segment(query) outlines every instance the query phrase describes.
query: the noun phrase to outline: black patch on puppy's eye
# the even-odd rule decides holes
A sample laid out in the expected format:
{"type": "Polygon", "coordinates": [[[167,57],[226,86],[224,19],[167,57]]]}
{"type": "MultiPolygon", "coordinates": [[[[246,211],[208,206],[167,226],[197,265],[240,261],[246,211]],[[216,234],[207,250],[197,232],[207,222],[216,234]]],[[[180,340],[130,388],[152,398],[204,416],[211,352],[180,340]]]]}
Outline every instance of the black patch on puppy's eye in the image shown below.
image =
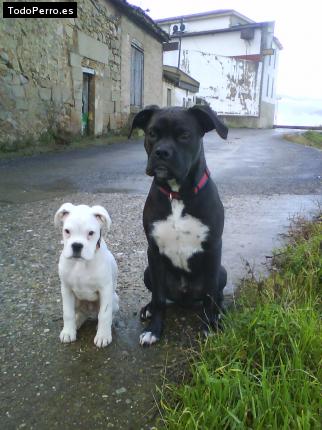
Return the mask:
{"type": "Polygon", "coordinates": [[[66,229],[65,228],[64,232],[69,235],[70,234],[70,230],[66,229]]]}
{"type": "Polygon", "coordinates": [[[94,235],[94,231],[89,231],[88,235],[89,233],[89,236],[93,236],[94,235]]]}

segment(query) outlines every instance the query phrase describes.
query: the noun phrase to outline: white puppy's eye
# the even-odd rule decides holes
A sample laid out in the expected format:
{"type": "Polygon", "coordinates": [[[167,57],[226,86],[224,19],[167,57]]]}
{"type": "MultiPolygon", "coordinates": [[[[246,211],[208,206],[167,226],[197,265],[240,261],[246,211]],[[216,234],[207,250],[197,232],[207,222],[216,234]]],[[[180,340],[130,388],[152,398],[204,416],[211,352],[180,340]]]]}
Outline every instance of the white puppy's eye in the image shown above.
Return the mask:
{"type": "Polygon", "coordinates": [[[70,230],[69,229],[65,229],[64,231],[68,236],[70,234],[70,230]]]}
{"type": "Polygon", "coordinates": [[[94,234],[94,231],[89,231],[88,235],[91,236],[95,235],[94,234]]]}

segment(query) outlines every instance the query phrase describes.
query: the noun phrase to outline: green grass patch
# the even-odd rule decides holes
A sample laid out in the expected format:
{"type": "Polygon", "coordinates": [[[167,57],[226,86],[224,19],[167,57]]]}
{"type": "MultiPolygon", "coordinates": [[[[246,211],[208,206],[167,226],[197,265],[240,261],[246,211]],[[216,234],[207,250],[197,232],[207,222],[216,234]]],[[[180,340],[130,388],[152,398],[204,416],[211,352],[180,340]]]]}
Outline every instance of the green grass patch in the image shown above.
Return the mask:
{"type": "Polygon", "coordinates": [[[321,149],[322,149],[322,131],[315,131],[311,130],[303,133],[287,134],[286,133],[283,137],[287,140],[292,142],[314,147],[321,149]]]}
{"type": "Polygon", "coordinates": [[[270,277],[257,281],[253,278],[244,281],[237,307],[225,316],[223,332],[200,343],[200,347],[191,360],[191,374],[188,380],[177,385],[171,384],[165,386],[162,395],[162,416],[158,428],[191,430],[198,429],[320,429],[321,383],[321,348],[322,342],[321,327],[322,245],[322,215],[313,222],[300,220],[291,228],[287,246],[274,254],[270,277]]]}

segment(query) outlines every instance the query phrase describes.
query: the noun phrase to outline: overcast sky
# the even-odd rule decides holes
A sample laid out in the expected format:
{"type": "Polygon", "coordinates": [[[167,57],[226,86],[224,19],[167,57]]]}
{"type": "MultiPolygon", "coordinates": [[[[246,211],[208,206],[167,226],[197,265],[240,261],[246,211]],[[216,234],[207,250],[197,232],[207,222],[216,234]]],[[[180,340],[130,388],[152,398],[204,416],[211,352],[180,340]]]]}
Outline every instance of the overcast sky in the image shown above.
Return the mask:
{"type": "Polygon", "coordinates": [[[154,19],[220,9],[233,9],[256,21],[276,21],[275,34],[283,45],[283,51],[281,51],[277,87],[278,94],[285,96],[321,99],[321,109],[322,107],[322,0],[293,1],[289,0],[161,0],[127,0],[133,4],[139,6],[144,10],[150,9],[149,15],[154,19]]]}

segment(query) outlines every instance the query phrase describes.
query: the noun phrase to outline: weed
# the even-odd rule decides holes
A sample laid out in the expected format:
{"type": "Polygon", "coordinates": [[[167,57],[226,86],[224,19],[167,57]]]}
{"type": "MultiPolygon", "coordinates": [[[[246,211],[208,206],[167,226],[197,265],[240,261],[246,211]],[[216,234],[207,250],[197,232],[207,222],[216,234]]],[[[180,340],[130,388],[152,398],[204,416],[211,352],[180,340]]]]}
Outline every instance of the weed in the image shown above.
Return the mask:
{"type": "Polygon", "coordinates": [[[321,149],[322,149],[322,132],[310,130],[303,133],[286,134],[282,137],[287,140],[292,142],[314,147],[321,149]]]}
{"type": "Polygon", "coordinates": [[[206,342],[201,342],[199,352],[192,359],[190,380],[178,385],[168,384],[164,390],[162,399],[163,415],[159,428],[192,430],[197,429],[316,429],[320,428],[319,414],[321,386],[321,349],[322,339],[320,327],[322,271],[322,220],[321,215],[313,222],[300,220],[290,229],[288,246],[274,253],[272,261],[272,271],[267,279],[256,281],[253,275],[244,282],[239,299],[238,307],[227,314],[224,320],[224,330],[221,335],[209,337],[206,342]]]}

